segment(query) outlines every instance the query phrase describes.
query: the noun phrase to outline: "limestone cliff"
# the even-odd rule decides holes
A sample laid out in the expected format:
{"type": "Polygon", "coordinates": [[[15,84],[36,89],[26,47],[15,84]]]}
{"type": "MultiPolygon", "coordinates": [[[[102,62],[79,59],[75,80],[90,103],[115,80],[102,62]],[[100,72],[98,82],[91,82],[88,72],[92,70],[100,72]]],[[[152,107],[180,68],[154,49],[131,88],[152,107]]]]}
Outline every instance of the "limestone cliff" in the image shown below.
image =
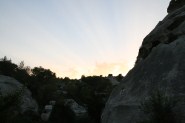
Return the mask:
{"type": "MultiPolygon", "coordinates": [[[[139,53],[137,59],[135,67],[126,75],[124,79],[113,91],[107,103],[102,116],[102,123],[135,123],[141,119],[142,114],[138,108],[142,100],[144,100],[148,97],[150,93],[160,89],[161,90],[165,91],[165,93],[181,100],[185,100],[185,5],[180,7],[181,8],[177,8],[171,12],[165,17],[163,21],[159,22],[153,31],[144,39],[140,49],[139,48],[139,53]]],[[[177,110],[181,109],[182,119],[182,123],[185,123],[185,102],[183,101],[178,105],[177,110]]]]}

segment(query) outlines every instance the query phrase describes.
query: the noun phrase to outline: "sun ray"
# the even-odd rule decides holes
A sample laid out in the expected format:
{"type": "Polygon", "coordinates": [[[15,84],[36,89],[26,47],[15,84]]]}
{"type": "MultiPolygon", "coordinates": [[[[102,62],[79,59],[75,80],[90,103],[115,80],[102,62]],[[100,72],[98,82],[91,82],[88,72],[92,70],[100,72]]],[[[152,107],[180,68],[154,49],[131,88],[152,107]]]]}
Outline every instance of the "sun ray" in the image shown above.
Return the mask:
{"type": "Polygon", "coordinates": [[[99,74],[106,75],[110,73],[116,74],[121,73],[126,74],[128,70],[132,68],[140,46],[143,39],[166,13],[166,10],[162,9],[167,7],[169,0],[163,0],[165,1],[157,0],[153,1],[149,0],[138,1],[138,0],[80,0],[59,0],[23,1],[15,1],[12,0],[8,1],[0,1],[0,44],[1,48],[0,52],[0,56],[8,55],[16,60],[17,63],[21,59],[27,62],[31,67],[38,66],[42,66],[52,70],[62,77],[67,76],[74,78],[79,78],[82,74],[87,75],[97,75],[99,74]]]}

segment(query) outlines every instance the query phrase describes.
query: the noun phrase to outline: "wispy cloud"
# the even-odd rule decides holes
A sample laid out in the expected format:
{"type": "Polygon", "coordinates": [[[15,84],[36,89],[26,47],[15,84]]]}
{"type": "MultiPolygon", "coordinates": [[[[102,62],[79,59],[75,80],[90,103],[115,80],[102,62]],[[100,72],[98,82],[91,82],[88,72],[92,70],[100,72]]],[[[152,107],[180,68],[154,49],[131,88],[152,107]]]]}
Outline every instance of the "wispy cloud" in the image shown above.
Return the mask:
{"type": "Polygon", "coordinates": [[[126,63],[111,63],[106,62],[102,63],[97,63],[93,65],[85,66],[76,66],[76,67],[74,66],[65,70],[64,70],[60,72],[57,73],[60,73],[60,76],[65,77],[70,76],[72,78],[79,78],[83,75],[88,76],[99,75],[97,76],[101,75],[106,76],[109,74],[111,74],[116,75],[121,74],[125,75],[128,71],[130,69],[126,63]]]}
{"type": "Polygon", "coordinates": [[[93,75],[103,75],[105,76],[109,74],[117,75],[121,73],[122,74],[126,74],[127,70],[128,72],[128,67],[126,63],[96,63],[95,67],[90,74],[93,75]]]}

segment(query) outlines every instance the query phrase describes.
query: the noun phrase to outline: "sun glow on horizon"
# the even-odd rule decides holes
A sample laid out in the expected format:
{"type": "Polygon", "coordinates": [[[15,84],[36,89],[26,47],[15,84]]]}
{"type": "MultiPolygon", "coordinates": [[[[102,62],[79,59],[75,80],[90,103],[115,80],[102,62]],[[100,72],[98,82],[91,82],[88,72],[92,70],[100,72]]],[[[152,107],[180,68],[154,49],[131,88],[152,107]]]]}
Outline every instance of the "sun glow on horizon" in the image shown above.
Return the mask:
{"type": "Polygon", "coordinates": [[[100,76],[100,75],[104,76],[108,76],[108,74],[113,74],[115,76],[120,75],[118,74],[126,75],[126,74],[130,68],[125,64],[123,63],[98,63],[94,66],[89,66],[88,68],[84,67],[72,67],[62,71],[63,70],[51,69],[56,72],[58,77],[63,77],[61,78],[69,77],[73,79],[77,79],[81,78],[82,75],[89,76],[100,76]]]}

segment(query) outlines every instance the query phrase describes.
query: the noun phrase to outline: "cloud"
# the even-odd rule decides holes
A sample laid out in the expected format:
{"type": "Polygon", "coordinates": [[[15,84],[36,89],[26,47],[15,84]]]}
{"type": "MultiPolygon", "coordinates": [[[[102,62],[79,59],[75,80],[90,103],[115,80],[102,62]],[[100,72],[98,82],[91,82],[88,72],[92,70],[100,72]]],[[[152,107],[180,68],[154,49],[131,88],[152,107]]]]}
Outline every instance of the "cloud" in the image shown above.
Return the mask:
{"type": "Polygon", "coordinates": [[[126,74],[126,73],[128,70],[127,64],[125,63],[108,63],[104,62],[106,63],[96,63],[96,65],[94,69],[91,74],[92,75],[103,75],[105,76],[109,74],[117,75],[121,73],[122,74],[126,74]]]}
{"type": "Polygon", "coordinates": [[[128,71],[130,68],[129,69],[127,63],[115,63],[117,62],[113,63],[104,62],[102,63],[97,63],[91,66],[91,65],[84,67],[86,66],[82,67],[83,66],[76,67],[72,67],[63,71],[62,74],[59,74],[63,77],[66,77],[67,76],[71,78],[79,78],[83,75],[88,76],[98,75],[98,76],[100,75],[107,76],[108,74],[112,74],[116,76],[116,75],[120,74],[125,75],[128,71]]]}
{"type": "Polygon", "coordinates": [[[66,75],[64,77],[76,78],[80,78],[81,77],[79,71],[74,68],[68,68],[70,69],[66,70],[64,74],[66,75]]]}

